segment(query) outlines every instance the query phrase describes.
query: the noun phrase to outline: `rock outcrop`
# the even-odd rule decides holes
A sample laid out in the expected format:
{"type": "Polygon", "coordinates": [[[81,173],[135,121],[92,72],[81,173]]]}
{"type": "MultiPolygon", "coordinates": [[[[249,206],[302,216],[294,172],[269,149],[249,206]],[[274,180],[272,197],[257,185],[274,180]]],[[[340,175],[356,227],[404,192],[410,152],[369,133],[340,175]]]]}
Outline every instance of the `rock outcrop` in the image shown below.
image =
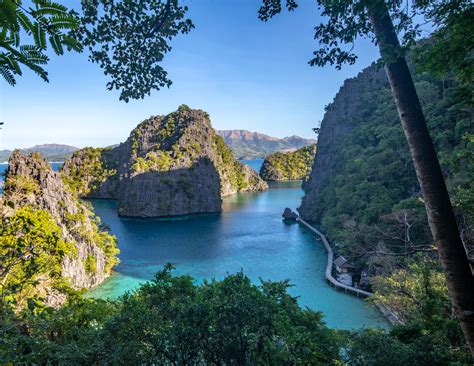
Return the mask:
{"type": "Polygon", "coordinates": [[[267,189],[267,185],[253,170],[235,159],[230,149],[212,127],[207,113],[201,110],[193,110],[186,106],[181,106],[177,111],[165,116],[154,116],[140,123],[131,133],[129,138],[123,143],[113,148],[101,149],[88,148],[78,151],[64,165],[62,172],[64,178],[81,196],[98,198],[115,199],[119,200],[119,214],[124,216],[143,217],[160,217],[200,213],[221,212],[221,200],[224,196],[243,191],[254,191],[267,189]]]}
{"type": "Polygon", "coordinates": [[[306,179],[310,173],[316,153],[316,145],[310,145],[312,146],[307,146],[294,151],[284,152],[279,152],[269,155],[264,161],[259,173],[262,178],[267,181],[301,180],[306,179]]]}
{"type": "Polygon", "coordinates": [[[337,150],[343,146],[345,139],[357,125],[358,121],[371,114],[367,109],[367,94],[374,90],[389,88],[388,81],[384,70],[373,65],[361,71],[357,77],[346,80],[332,102],[327,108],[321,124],[317,147],[318,151],[313,164],[309,178],[303,186],[305,193],[300,208],[298,209],[299,213],[304,220],[315,222],[319,222],[325,206],[323,190],[330,182],[331,177],[337,172],[339,161],[334,158],[337,154],[337,150]]]}
{"type": "Polygon", "coordinates": [[[283,212],[282,216],[284,220],[293,221],[297,219],[298,218],[298,214],[294,212],[289,208],[285,208],[284,212],[283,212]]]}
{"type": "MultiPolygon", "coordinates": [[[[38,153],[32,153],[27,156],[17,150],[13,152],[9,160],[9,165],[6,175],[4,192],[0,204],[0,215],[5,216],[11,215],[18,209],[26,206],[36,210],[45,210],[54,222],[60,227],[62,232],[61,239],[70,244],[74,249],[74,254],[65,256],[62,265],[62,276],[69,279],[72,286],[77,289],[89,289],[103,282],[110,274],[113,267],[118,261],[117,257],[116,238],[99,228],[100,222],[86,204],[80,201],[62,180],[60,173],[53,171],[49,163],[38,153]]],[[[41,284],[37,285],[43,288],[49,305],[57,305],[64,300],[64,296],[41,284]]]]}

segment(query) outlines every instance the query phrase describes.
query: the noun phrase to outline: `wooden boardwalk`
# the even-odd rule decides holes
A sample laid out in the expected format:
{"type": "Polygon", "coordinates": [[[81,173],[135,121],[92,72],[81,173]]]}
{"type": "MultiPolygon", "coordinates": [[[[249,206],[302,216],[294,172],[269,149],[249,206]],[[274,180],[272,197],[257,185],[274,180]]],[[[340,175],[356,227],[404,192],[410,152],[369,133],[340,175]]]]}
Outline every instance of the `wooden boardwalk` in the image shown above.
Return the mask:
{"type": "MultiPolygon", "coordinates": [[[[323,243],[326,249],[328,256],[327,263],[325,271],[325,276],[328,283],[337,289],[340,289],[353,294],[359,297],[363,297],[365,298],[373,296],[373,293],[359,289],[358,288],[346,285],[338,281],[332,274],[332,269],[334,257],[333,251],[325,235],[304,220],[299,217],[295,220],[302,224],[317,235],[323,243]]],[[[401,324],[403,323],[399,317],[392,311],[382,304],[377,303],[376,306],[392,325],[401,324]]]]}

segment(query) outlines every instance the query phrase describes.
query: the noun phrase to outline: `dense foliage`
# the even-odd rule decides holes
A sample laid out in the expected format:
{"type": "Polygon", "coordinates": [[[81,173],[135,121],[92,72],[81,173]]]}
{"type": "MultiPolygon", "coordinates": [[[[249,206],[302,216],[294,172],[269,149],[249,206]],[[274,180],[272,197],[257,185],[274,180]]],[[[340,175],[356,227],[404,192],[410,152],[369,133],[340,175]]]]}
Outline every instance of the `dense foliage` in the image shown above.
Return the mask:
{"type": "Polygon", "coordinates": [[[66,255],[74,255],[75,247],[62,239],[61,230],[48,212],[24,206],[8,215],[1,215],[0,231],[0,309],[10,306],[17,308],[23,307],[28,303],[40,300],[43,294],[39,285],[44,286],[46,281],[50,287],[62,287],[67,286],[67,280],[61,276],[61,264],[66,255]]]}
{"type": "Polygon", "coordinates": [[[50,0],[33,0],[29,1],[15,0],[1,0],[0,5],[0,75],[12,86],[16,84],[15,75],[22,76],[22,66],[26,66],[40,76],[43,80],[48,81],[48,74],[44,67],[49,59],[45,52],[49,45],[58,56],[64,54],[64,49],[78,51],[82,51],[82,45],[68,32],[79,27],[79,19],[64,6],[50,0]]]}
{"type": "MultiPolygon", "coordinates": [[[[394,104],[387,85],[366,92],[364,110],[353,117],[354,130],[344,139],[341,149],[336,150],[332,158],[337,163],[335,171],[320,194],[322,204],[313,206],[314,217],[322,222],[332,238],[345,244],[341,249],[354,258],[365,258],[364,254],[371,256],[381,253],[410,254],[420,251],[432,251],[430,234],[417,180],[394,104]]],[[[472,132],[472,115],[456,94],[457,84],[453,79],[438,80],[427,74],[418,74],[415,79],[417,87],[447,181],[454,206],[458,209],[459,220],[467,243],[472,234],[469,225],[472,220],[472,184],[474,180],[473,161],[473,142],[468,138],[472,132]]]]}
{"type": "Polygon", "coordinates": [[[108,177],[113,176],[116,172],[115,166],[112,164],[107,164],[102,157],[106,148],[97,148],[87,147],[74,153],[62,169],[63,174],[61,176],[65,184],[67,184],[74,193],[80,196],[85,196],[92,191],[98,188],[101,183],[105,181],[108,177]],[[73,163],[79,159],[81,163],[79,166],[73,163]]]}
{"type": "Polygon", "coordinates": [[[241,365],[281,365],[285,364],[326,365],[337,364],[339,357],[339,342],[335,331],[326,328],[319,313],[302,309],[297,304],[296,299],[287,294],[288,283],[263,282],[260,286],[253,285],[248,278],[241,273],[229,276],[221,281],[210,281],[198,286],[189,276],[172,277],[169,266],[133,293],[125,295],[117,301],[105,301],[88,299],[76,300],[58,310],[49,309],[32,314],[31,309],[15,316],[10,314],[2,326],[0,340],[0,362],[52,364],[137,364],[186,365],[210,364],[241,365]],[[26,327],[28,332],[21,332],[26,327]]]}
{"type": "Polygon", "coordinates": [[[450,338],[459,339],[459,334],[444,328],[428,333],[427,328],[418,323],[395,327],[389,332],[373,329],[355,332],[330,330],[325,326],[320,313],[299,307],[296,300],[287,293],[288,282],[264,282],[256,286],[242,273],[229,275],[221,281],[214,280],[198,285],[188,276],[173,277],[170,272],[172,266],[168,266],[148,283],[114,301],[106,300],[85,299],[75,296],[71,297],[69,303],[57,310],[36,305],[15,314],[4,309],[0,326],[0,362],[18,364],[144,364],[177,365],[401,365],[431,366],[436,365],[468,365],[470,360],[467,351],[450,338]]]}
{"type": "Polygon", "coordinates": [[[275,181],[288,180],[303,180],[307,178],[311,170],[316,153],[316,145],[304,147],[295,151],[285,152],[279,152],[269,155],[264,161],[260,170],[260,176],[265,180],[275,181]]]}
{"type": "Polygon", "coordinates": [[[178,0],[144,0],[113,1],[105,0],[94,0],[90,1],[82,1],[82,8],[81,25],[75,34],[82,44],[90,50],[89,60],[98,64],[111,79],[107,84],[107,90],[120,90],[120,99],[126,101],[143,98],[153,90],[158,90],[171,84],[168,74],[160,64],[165,56],[172,48],[167,42],[180,33],[188,33],[193,27],[192,22],[184,17],[187,11],[187,6],[180,6],[178,0]]]}
{"type": "Polygon", "coordinates": [[[63,184],[58,173],[52,171],[51,167],[38,152],[33,152],[28,157],[15,150],[9,162],[3,195],[0,199],[0,284],[4,302],[14,304],[15,309],[24,307],[27,303],[42,300],[49,304],[60,304],[73,288],[82,288],[92,278],[102,278],[107,276],[118,262],[117,256],[118,252],[116,238],[108,233],[92,210],[90,204],[83,202],[63,184]]]}

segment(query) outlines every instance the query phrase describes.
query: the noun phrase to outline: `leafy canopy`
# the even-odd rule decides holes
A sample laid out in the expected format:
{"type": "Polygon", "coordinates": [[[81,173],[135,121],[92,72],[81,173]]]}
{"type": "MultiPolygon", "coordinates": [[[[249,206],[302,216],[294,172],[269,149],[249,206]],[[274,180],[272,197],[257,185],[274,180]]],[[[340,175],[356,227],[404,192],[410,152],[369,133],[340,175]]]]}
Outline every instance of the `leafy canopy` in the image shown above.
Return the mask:
{"type": "MultiPolygon", "coordinates": [[[[369,18],[368,7],[374,5],[374,0],[316,0],[318,10],[325,21],[314,27],[315,33],[314,38],[319,42],[319,48],[313,52],[313,58],[308,62],[312,66],[334,65],[339,70],[345,63],[354,64],[357,58],[354,48],[356,40],[363,38],[370,39],[373,43],[377,42],[369,18]]],[[[473,8],[472,2],[468,0],[416,0],[409,2],[401,0],[385,0],[384,2],[388,9],[396,31],[399,36],[402,47],[390,50],[389,60],[413,45],[420,36],[435,32],[453,25],[455,18],[473,8]]],[[[282,11],[282,0],[264,0],[259,11],[259,18],[265,22],[282,11]]],[[[286,0],[286,7],[290,12],[298,7],[296,0],[286,0]]],[[[448,57],[450,55],[447,49],[439,51],[448,57]]],[[[470,45],[467,49],[468,54],[472,48],[472,36],[470,45]]]]}
{"type": "Polygon", "coordinates": [[[188,33],[193,27],[191,20],[184,18],[188,7],[179,5],[178,0],[124,0],[120,1],[104,0],[82,0],[79,13],[51,0],[0,0],[0,75],[13,87],[16,83],[16,76],[22,76],[22,65],[36,72],[43,80],[48,81],[48,74],[45,68],[49,60],[47,50],[50,46],[57,55],[64,55],[64,50],[82,52],[85,47],[89,52],[89,60],[99,66],[110,79],[107,90],[120,90],[120,100],[138,99],[150,94],[152,90],[157,90],[172,85],[167,73],[160,64],[164,57],[171,49],[169,42],[172,38],[181,33],[188,33]]]}
{"type": "Polygon", "coordinates": [[[178,0],[167,0],[165,4],[162,0],[131,0],[123,1],[101,0],[82,1],[83,16],[81,18],[81,25],[75,33],[83,45],[89,49],[90,53],[89,60],[98,64],[111,79],[107,84],[107,90],[120,90],[120,99],[127,102],[131,99],[138,99],[150,94],[151,90],[157,90],[172,85],[167,73],[160,64],[166,53],[170,51],[172,47],[167,42],[180,33],[188,33],[193,27],[191,20],[184,17],[188,7],[179,5],[178,0]]]}
{"type": "Polygon", "coordinates": [[[0,0],[0,75],[13,87],[16,83],[16,76],[22,76],[21,66],[27,67],[40,76],[43,80],[48,81],[48,74],[44,68],[49,59],[45,52],[49,45],[57,55],[64,55],[64,49],[78,51],[80,52],[82,48],[79,42],[73,37],[69,35],[69,31],[77,28],[79,24],[79,19],[64,6],[50,0],[35,0],[27,1],[28,5],[21,0],[0,0]]]}

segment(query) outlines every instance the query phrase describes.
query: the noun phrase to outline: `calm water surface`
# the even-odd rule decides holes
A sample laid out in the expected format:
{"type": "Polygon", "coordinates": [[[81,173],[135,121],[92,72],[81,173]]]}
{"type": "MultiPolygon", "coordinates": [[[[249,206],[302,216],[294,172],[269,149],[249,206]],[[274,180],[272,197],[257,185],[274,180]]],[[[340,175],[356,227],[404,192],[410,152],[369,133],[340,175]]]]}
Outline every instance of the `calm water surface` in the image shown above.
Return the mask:
{"type": "MultiPolygon", "coordinates": [[[[323,247],[307,229],[296,224],[289,225],[282,222],[281,213],[285,207],[297,208],[303,194],[299,182],[272,183],[269,190],[261,193],[241,193],[224,199],[223,212],[219,214],[183,217],[176,219],[134,219],[117,217],[116,202],[104,200],[92,200],[96,212],[118,238],[121,263],[117,266],[115,274],[100,286],[90,292],[91,297],[114,298],[137,287],[141,283],[151,278],[165,263],[170,262],[176,266],[176,274],[190,274],[199,282],[204,279],[215,278],[220,279],[229,274],[242,270],[256,283],[261,279],[279,280],[290,279],[293,286],[288,292],[298,297],[301,305],[324,312],[326,322],[330,327],[352,329],[367,326],[387,327],[387,323],[373,307],[360,299],[334,290],[325,282],[324,273],[327,258],[323,247]]],[[[262,161],[251,161],[249,165],[258,170],[262,161]]]]}

